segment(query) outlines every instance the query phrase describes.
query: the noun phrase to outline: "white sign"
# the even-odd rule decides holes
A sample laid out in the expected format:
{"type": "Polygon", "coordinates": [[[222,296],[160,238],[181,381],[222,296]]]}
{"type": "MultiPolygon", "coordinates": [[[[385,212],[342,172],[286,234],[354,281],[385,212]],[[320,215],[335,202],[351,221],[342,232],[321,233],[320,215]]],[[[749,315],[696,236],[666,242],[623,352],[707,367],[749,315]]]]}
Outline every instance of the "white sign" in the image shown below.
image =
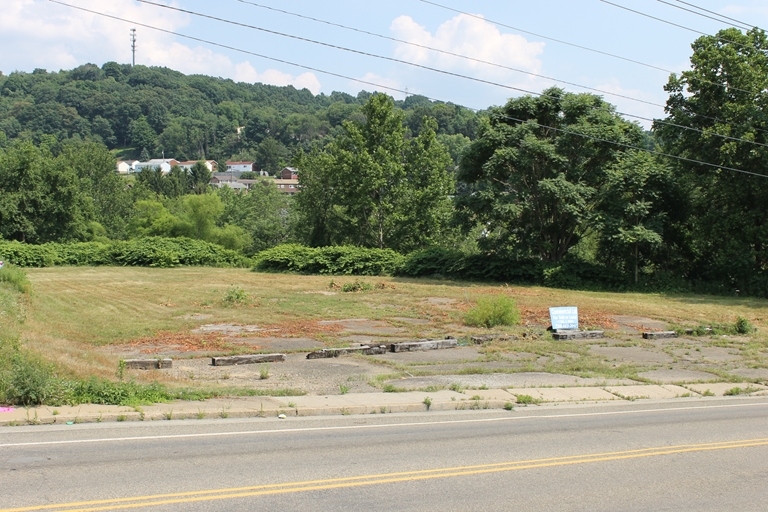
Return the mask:
{"type": "Polygon", "coordinates": [[[551,307],[549,309],[552,328],[554,330],[579,330],[578,311],[578,307],[551,307]]]}

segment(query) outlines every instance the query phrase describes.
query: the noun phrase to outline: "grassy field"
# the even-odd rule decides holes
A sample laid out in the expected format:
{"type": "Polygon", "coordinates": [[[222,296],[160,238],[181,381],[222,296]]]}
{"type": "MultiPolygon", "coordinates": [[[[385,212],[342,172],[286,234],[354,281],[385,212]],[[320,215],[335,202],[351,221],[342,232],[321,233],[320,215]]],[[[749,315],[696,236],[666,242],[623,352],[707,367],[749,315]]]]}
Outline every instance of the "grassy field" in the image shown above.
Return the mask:
{"type": "MultiPolygon", "coordinates": [[[[543,334],[548,322],[548,306],[578,305],[583,328],[601,328],[613,333],[621,342],[613,315],[628,315],[663,321],[680,326],[732,324],[741,316],[759,329],[753,335],[740,337],[703,337],[701,343],[682,340],[663,349],[676,358],[684,351],[697,351],[709,347],[723,347],[741,354],[744,363],[753,368],[768,368],[768,300],[706,296],[587,292],[531,287],[374,277],[306,276],[256,273],[243,269],[185,268],[169,269],[97,267],[60,267],[28,270],[32,292],[19,301],[9,289],[0,289],[0,336],[19,339],[22,346],[60,368],[65,375],[80,379],[92,376],[114,380],[118,357],[106,349],[145,340],[186,334],[203,324],[257,325],[271,330],[276,336],[313,338],[333,347],[346,344],[341,335],[321,321],[364,318],[397,327],[413,338],[463,336],[487,331],[462,325],[465,312],[481,297],[502,294],[513,298],[521,312],[522,324],[493,330],[517,336],[519,341],[497,342],[481,349],[486,361],[511,360],[517,352],[524,363],[506,371],[543,371],[611,377],[636,377],[640,367],[632,364],[611,365],[578,343],[553,343],[543,334]],[[359,293],[344,293],[342,288],[359,280],[371,285],[372,289],[359,293]]],[[[488,371],[468,365],[462,372],[488,371]]],[[[412,374],[416,368],[392,368],[412,374]]]]}

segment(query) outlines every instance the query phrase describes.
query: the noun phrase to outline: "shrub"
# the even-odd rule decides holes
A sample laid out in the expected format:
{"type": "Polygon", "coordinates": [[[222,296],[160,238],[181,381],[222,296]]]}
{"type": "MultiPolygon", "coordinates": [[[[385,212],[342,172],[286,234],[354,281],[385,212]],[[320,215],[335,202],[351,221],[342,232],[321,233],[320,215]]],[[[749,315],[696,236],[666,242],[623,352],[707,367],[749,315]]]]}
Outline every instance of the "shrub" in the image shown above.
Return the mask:
{"type": "Polygon", "coordinates": [[[10,372],[3,380],[5,401],[13,405],[32,406],[41,405],[45,403],[56,403],[55,397],[61,394],[62,383],[56,377],[48,366],[31,358],[17,350],[12,359],[10,372]]]}
{"type": "Polygon", "coordinates": [[[738,334],[749,334],[753,333],[756,329],[747,319],[739,316],[736,321],[734,325],[734,331],[738,334]]]}
{"type": "Polygon", "coordinates": [[[486,297],[479,299],[476,306],[465,314],[464,323],[469,326],[482,327],[490,328],[499,325],[514,325],[520,322],[520,314],[514,301],[510,298],[503,295],[492,297],[486,297]]]}
{"type": "Polygon", "coordinates": [[[351,283],[346,283],[341,287],[342,292],[361,292],[373,290],[373,286],[369,283],[364,281],[356,280],[351,283]]]}
{"type": "Polygon", "coordinates": [[[244,290],[238,286],[232,286],[225,294],[222,300],[223,304],[227,306],[236,306],[249,304],[251,300],[251,296],[244,290]]]}
{"type": "Polygon", "coordinates": [[[394,274],[401,268],[404,260],[403,256],[389,249],[375,249],[347,246],[336,246],[317,248],[312,248],[296,244],[286,244],[263,251],[256,256],[256,264],[254,270],[270,272],[291,272],[309,274],[353,275],[375,275],[394,274]]]}
{"type": "Polygon", "coordinates": [[[66,244],[51,243],[39,245],[23,244],[19,242],[0,241],[0,259],[4,259],[22,267],[44,267],[58,265],[108,265],[162,267],[171,267],[183,265],[229,267],[246,267],[251,265],[252,261],[241,254],[212,243],[184,238],[144,237],[125,241],[99,242],[86,242],[66,244]]]}
{"type": "Polygon", "coordinates": [[[30,291],[31,287],[25,272],[21,269],[8,263],[6,263],[0,270],[0,283],[8,283],[12,288],[21,293],[27,293],[30,291]]]}

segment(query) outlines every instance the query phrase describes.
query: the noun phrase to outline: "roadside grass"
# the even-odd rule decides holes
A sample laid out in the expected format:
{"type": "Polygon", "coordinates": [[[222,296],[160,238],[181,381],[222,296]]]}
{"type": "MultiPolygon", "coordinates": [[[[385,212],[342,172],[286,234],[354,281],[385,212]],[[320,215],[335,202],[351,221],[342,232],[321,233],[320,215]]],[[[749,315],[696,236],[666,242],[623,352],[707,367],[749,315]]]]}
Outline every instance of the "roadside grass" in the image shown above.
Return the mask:
{"type": "MultiPolygon", "coordinates": [[[[479,374],[496,372],[547,371],[590,377],[640,379],[637,374],[647,368],[638,365],[612,364],[588,353],[589,344],[601,344],[598,340],[587,342],[553,342],[544,330],[548,322],[547,307],[558,305],[577,305],[581,315],[599,327],[611,330],[609,315],[645,316],[681,325],[734,324],[740,317],[758,330],[752,334],[726,337],[705,336],[672,345],[694,352],[704,347],[721,347],[739,351],[753,368],[768,366],[767,301],[759,299],[631,293],[585,292],[534,287],[378,277],[382,284],[363,294],[328,291],[328,277],[254,273],[247,269],[188,268],[159,269],[128,267],[58,267],[25,270],[34,293],[20,295],[14,283],[0,282],[0,350],[21,350],[30,360],[52,364],[58,378],[68,380],[115,379],[116,358],[99,349],[166,332],[186,332],[203,324],[221,323],[270,325],[356,318],[387,321],[389,325],[401,327],[407,336],[443,338],[448,332],[464,338],[485,331],[462,326],[464,315],[473,306],[470,297],[502,295],[512,297],[521,313],[521,325],[496,328],[516,339],[496,340],[478,347],[484,358],[477,363],[498,361],[511,364],[508,369],[496,369],[465,361],[466,367],[457,373],[479,374]],[[254,300],[245,307],[231,307],[249,298],[254,300]],[[418,319],[419,323],[409,323],[402,318],[418,319]]],[[[438,366],[401,364],[379,358],[365,359],[393,370],[389,378],[456,373],[438,366]]],[[[228,394],[277,394],[280,390],[233,388],[202,389],[195,384],[189,390],[208,396],[225,389],[228,394]]],[[[320,332],[314,337],[328,346],[342,346],[346,343],[335,332],[320,332]]],[[[172,392],[191,383],[159,376],[172,392]]],[[[12,357],[0,357],[0,379],[5,378],[12,357]]],[[[134,376],[139,384],[159,377],[155,372],[134,376]]],[[[333,277],[340,287],[355,281],[353,277],[333,277]]],[[[385,378],[375,378],[370,384],[383,388],[385,378]]],[[[644,346],[642,341],[628,344],[644,346]]]]}

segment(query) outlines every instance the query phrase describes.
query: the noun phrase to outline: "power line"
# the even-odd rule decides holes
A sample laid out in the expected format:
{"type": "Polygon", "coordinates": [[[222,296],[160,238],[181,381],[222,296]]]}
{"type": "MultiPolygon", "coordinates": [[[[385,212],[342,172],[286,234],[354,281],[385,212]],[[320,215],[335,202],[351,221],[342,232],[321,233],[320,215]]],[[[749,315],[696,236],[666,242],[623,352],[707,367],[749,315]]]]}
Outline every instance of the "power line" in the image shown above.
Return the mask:
{"type": "MultiPolygon", "coordinates": [[[[146,28],[159,32],[183,38],[249,55],[311,71],[317,72],[326,75],[353,81],[378,88],[405,94],[404,90],[325,70],[257,53],[240,48],[173,31],[82,7],[66,3],[59,0],[48,0],[49,2],[85,12],[146,28]]],[[[768,175],[761,174],[732,167],[726,166],[651,150],[643,147],[609,140],[571,130],[567,130],[513,117],[505,114],[499,114],[503,117],[518,122],[531,124],[544,128],[575,135],[583,138],[611,144],[630,149],[634,149],[658,156],[694,164],[755,176],[768,178],[768,175]]],[[[424,96],[434,102],[443,100],[424,96]]],[[[467,108],[479,113],[482,109],[467,108]]]]}
{"type": "MultiPolygon", "coordinates": [[[[680,10],[682,10],[699,16],[722,23],[724,22],[723,17],[717,17],[705,14],[702,12],[697,12],[696,10],[683,7],[664,0],[656,0],[659,2],[680,10]]],[[[696,6],[687,2],[679,2],[688,5],[696,9],[720,16],[716,13],[696,6]]],[[[750,30],[752,27],[742,24],[742,26],[737,26],[736,28],[747,30],[750,30]]]]}
{"type": "MultiPolygon", "coordinates": [[[[452,12],[460,14],[506,28],[558,43],[625,61],[643,66],[649,68],[659,70],[669,74],[677,74],[677,72],[639,61],[566,41],[529,31],[481,16],[447,6],[431,0],[417,0],[423,3],[427,4],[452,12]]],[[[744,89],[699,78],[698,81],[702,83],[749,94],[756,94],[762,91],[751,91],[744,89]]],[[[721,119],[698,113],[691,112],[690,115],[717,122],[722,123],[721,119]]],[[[757,131],[768,134],[768,130],[752,127],[757,131]]]]}
{"type": "Polygon", "coordinates": [[[719,17],[741,25],[748,29],[755,28],[760,28],[753,25],[749,24],[745,22],[742,22],[734,18],[729,17],[701,7],[695,5],[691,3],[680,0],[675,0],[680,3],[684,4],[699,10],[705,12],[719,16],[719,17]]]}
{"type": "MultiPolygon", "coordinates": [[[[526,94],[544,97],[549,95],[525,89],[442,69],[363,51],[307,38],[227,19],[190,10],[158,3],[151,0],[136,0],[139,2],[220,22],[301,41],[328,47],[334,49],[406,65],[446,75],[512,90],[526,94]]],[[[702,129],[681,125],[668,121],[658,120],[624,112],[616,111],[617,114],[637,119],[671,126],[703,134],[706,133],[702,129]]],[[[768,145],[738,137],[733,137],[716,133],[707,133],[709,135],[728,140],[737,141],[764,147],[768,147],[768,145]]],[[[596,109],[608,111],[608,109],[595,107],[596,109]]]]}
{"type": "MultiPolygon", "coordinates": [[[[677,74],[677,72],[651,64],[592,48],[518,28],[507,24],[454,8],[429,0],[417,0],[419,1],[446,10],[491,23],[495,25],[513,30],[558,43],[599,54],[628,62],[652,69],[664,72],[668,74],[677,74]]],[[[735,91],[744,92],[750,94],[754,94],[757,92],[738,88],[731,86],[726,86],[735,91]]],[[[726,87],[725,85],[701,79],[700,82],[722,87],[726,87]]]]}
{"type": "Polygon", "coordinates": [[[662,18],[651,15],[607,0],[599,0],[602,2],[626,11],[676,27],[691,32],[701,35],[715,38],[720,41],[729,43],[743,48],[746,46],[736,41],[709,34],[708,33],[666,20],[662,18]]]}
{"type": "Polygon", "coordinates": [[[572,86],[602,94],[609,95],[653,106],[665,108],[665,105],[642,99],[596,88],[548,76],[539,74],[489,61],[417,43],[348,26],[341,24],[296,13],[246,0],[237,0],[238,2],[264,9],[292,16],[367,35],[451,56],[507,70],[572,86]]]}

